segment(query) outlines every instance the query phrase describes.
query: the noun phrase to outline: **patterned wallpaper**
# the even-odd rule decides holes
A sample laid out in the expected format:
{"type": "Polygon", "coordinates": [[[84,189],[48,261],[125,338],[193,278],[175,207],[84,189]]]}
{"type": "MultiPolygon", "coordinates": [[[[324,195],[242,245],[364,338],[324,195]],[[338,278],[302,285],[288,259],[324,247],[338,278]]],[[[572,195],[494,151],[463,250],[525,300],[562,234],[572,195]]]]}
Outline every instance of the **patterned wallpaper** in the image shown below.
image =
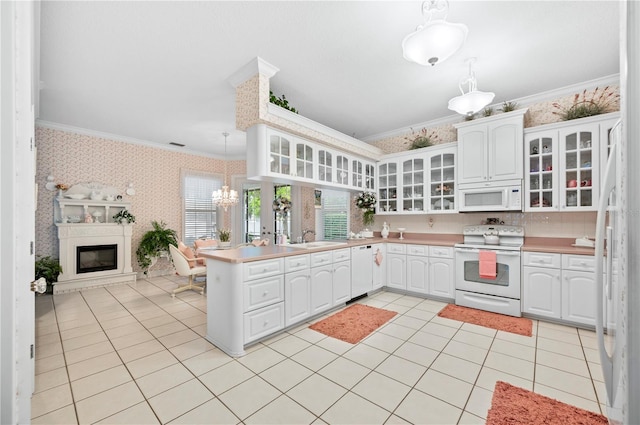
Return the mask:
{"type": "MultiPolygon", "coordinates": [[[[184,169],[220,174],[224,174],[224,160],[187,154],[46,128],[40,128],[36,129],[37,161],[37,171],[36,180],[39,184],[38,207],[36,214],[36,255],[47,255],[58,256],[57,227],[53,224],[55,191],[46,191],[44,184],[48,175],[54,176],[56,183],[63,183],[69,186],[83,182],[99,182],[107,185],[121,188],[125,200],[131,202],[131,212],[137,217],[133,230],[133,251],[137,248],[138,243],[144,233],[151,228],[151,220],[164,221],[181,236],[182,228],[182,210],[180,172],[184,169]],[[130,181],[136,192],[135,196],[127,196],[124,191],[130,181]]],[[[228,161],[228,182],[232,175],[242,175],[246,173],[246,161],[228,161]]],[[[152,272],[159,272],[172,267],[162,259],[153,267],[152,272]]],[[[224,215],[223,223],[230,228],[230,211],[224,215]]],[[[132,260],[134,271],[140,271],[134,252],[132,260]]]]}
{"type": "MultiPolygon", "coordinates": [[[[570,95],[555,100],[540,102],[526,106],[528,110],[524,117],[524,127],[527,128],[562,121],[561,117],[555,113],[572,106],[576,95],[570,95]],[[555,103],[560,107],[554,107],[555,103]]],[[[412,136],[412,132],[407,134],[390,138],[377,140],[372,144],[384,151],[385,154],[406,151],[410,143],[406,138],[412,136]]],[[[585,98],[589,100],[595,97],[597,100],[606,88],[605,96],[611,92],[611,101],[608,112],[619,111],[619,86],[608,86],[605,88],[598,88],[578,93],[579,97],[579,101],[585,98]]],[[[457,140],[457,133],[452,124],[440,126],[427,129],[428,133],[437,135],[436,144],[452,142],[457,140]]],[[[414,131],[418,133],[421,129],[416,128],[414,131]]],[[[501,112],[494,112],[498,114],[501,112]]]]}

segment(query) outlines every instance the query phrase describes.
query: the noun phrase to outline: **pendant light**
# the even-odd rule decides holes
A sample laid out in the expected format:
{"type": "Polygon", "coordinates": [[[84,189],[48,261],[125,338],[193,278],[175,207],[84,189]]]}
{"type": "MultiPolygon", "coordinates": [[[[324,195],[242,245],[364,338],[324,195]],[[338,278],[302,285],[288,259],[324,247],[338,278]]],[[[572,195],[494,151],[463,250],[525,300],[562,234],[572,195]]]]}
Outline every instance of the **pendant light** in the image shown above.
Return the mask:
{"type": "Polygon", "coordinates": [[[225,139],[225,151],[224,174],[224,183],[221,189],[215,190],[212,195],[212,199],[214,203],[218,206],[223,208],[226,213],[229,206],[233,206],[237,205],[239,201],[238,192],[234,190],[229,190],[229,187],[226,182],[227,176],[227,162],[226,158],[227,154],[227,138],[230,133],[224,132],[223,135],[225,139]]]}
{"type": "Polygon", "coordinates": [[[460,114],[470,116],[481,110],[491,102],[495,96],[495,94],[491,92],[482,92],[477,90],[477,82],[474,74],[472,70],[472,66],[475,62],[477,58],[471,58],[467,60],[469,67],[469,75],[458,84],[462,95],[451,99],[448,103],[448,109],[456,112],[460,114]],[[465,95],[463,88],[464,83],[468,85],[468,91],[465,95]]]}
{"type": "Polygon", "coordinates": [[[429,0],[422,3],[422,12],[424,19],[424,24],[420,26],[413,32],[405,37],[402,43],[403,57],[408,60],[423,65],[429,65],[433,66],[444,61],[460,49],[467,37],[468,29],[465,24],[450,23],[445,20],[448,10],[448,0],[429,0]],[[441,16],[441,19],[432,19],[436,16],[441,16]]]}

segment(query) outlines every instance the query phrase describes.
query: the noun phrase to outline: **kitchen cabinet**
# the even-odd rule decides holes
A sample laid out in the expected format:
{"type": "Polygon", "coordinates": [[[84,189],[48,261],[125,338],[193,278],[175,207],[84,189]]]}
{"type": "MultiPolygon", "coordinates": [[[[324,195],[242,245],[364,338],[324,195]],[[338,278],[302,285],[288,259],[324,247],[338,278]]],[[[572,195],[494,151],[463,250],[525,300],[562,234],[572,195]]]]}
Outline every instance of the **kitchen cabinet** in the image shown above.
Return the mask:
{"type": "Polygon", "coordinates": [[[310,293],[311,315],[314,315],[330,308],[334,305],[333,294],[333,284],[334,280],[333,271],[333,265],[327,264],[328,265],[315,267],[311,268],[310,273],[311,276],[310,281],[311,288],[310,293]]]}
{"type": "Polygon", "coordinates": [[[387,268],[387,287],[397,289],[406,290],[406,252],[405,245],[388,243],[387,246],[387,260],[386,264],[387,268]]]}
{"type": "Polygon", "coordinates": [[[563,320],[569,322],[595,326],[595,298],[594,257],[585,255],[529,252],[523,252],[523,281],[522,312],[537,316],[563,320]]]}
{"type": "Polygon", "coordinates": [[[506,180],[522,179],[523,171],[522,165],[523,159],[523,119],[526,109],[523,109],[454,125],[458,131],[458,184],[475,184],[506,180]]]}
{"type": "Polygon", "coordinates": [[[607,114],[525,129],[525,211],[591,211],[596,209],[599,197],[601,168],[608,151],[609,132],[617,120],[618,113],[607,114]]]}
{"type": "Polygon", "coordinates": [[[426,157],[426,163],[428,167],[427,200],[426,204],[428,213],[453,213],[457,212],[457,206],[455,200],[456,190],[456,159],[458,147],[456,143],[449,143],[430,148],[426,157]]]}
{"type": "Polygon", "coordinates": [[[421,156],[417,157],[412,157],[404,159],[401,164],[402,186],[402,211],[407,212],[422,212],[425,208],[425,159],[421,156]]]}
{"type": "Polygon", "coordinates": [[[382,214],[386,212],[396,212],[398,208],[398,169],[399,169],[397,160],[386,160],[388,161],[383,161],[378,164],[378,204],[377,213],[382,214]]]}
{"type": "Polygon", "coordinates": [[[424,294],[428,293],[428,282],[429,272],[428,268],[429,264],[428,259],[428,246],[424,245],[408,245],[406,249],[406,290],[424,294]]]}
{"type": "Polygon", "coordinates": [[[267,126],[263,124],[257,124],[247,129],[247,177],[253,180],[263,180],[284,183],[297,183],[311,187],[324,187],[358,189],[368,189],[373,190],[374,182],[374,168],[373,161],[310,141],[267,126]],[[356,176],[354,167],[359,167],[356,176]]]}
{"type": "Polygon", "coordinates": [[[455,298],[455,274],[454,251],[452,247],[429,246],[429,287],[428,294],[439,297],[451,299],[455,298]]]}
{"type": "Polygon", "coordinates": [[[333,264],[333,301],[332,305],[335,306],[345,303],[351,299],[351,266],[350,261],[341,261],[333,264]]]}
{"type": "Polygon", "coordinates": [[[289,273],[285,275],[285,297],[284,301],[285,313],[285,326],[289,326],[305,319],[311,315],[311,305],[310,301],[311,297],[310,274],[309,270],[302,270],[295,272],[289,273]]]}
{"type": "Polygon", "coordinates": [[[388,260],[386,254],[386,243],[378,243],[372,245],[373,263],[373,269],[372,290],[379,289],[386,285],[387,271],[387,264],[388,260]],[[375,258],[378,253],[380,254],[381,258],[380,264],[376,264],[375,258]]]}

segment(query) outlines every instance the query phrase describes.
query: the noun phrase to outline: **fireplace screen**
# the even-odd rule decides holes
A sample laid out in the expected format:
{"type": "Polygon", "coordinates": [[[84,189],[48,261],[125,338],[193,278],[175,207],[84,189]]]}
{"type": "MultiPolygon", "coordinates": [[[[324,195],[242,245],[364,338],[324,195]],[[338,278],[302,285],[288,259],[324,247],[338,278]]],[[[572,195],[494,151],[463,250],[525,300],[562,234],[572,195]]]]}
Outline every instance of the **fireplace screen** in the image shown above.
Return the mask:
{"type": "Polygon", "coordinates": [[[76,271],[77,274],[118,269],[117,268],[117,244],[111,245],[77,246],[76,271]]]}

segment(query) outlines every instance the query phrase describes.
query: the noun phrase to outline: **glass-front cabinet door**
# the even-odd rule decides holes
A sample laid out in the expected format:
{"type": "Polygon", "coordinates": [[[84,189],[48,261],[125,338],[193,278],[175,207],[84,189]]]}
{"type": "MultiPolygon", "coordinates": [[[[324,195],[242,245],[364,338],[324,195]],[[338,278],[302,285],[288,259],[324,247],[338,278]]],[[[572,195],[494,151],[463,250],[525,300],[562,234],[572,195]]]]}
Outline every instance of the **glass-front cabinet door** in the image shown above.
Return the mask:
{"type": "Polygon", "coordinates": [[[318,178],[320,181],[331,182],[333,181],[333,163],[332,152],[321,148],[318,152],[318,178]]]}
{"type": "Polygon", "coordinates": [[[402,211],[407,212],[419,212],[424,211],[424,185],[425,179],[424,158],[412,158],[402,161],[402,211]]]}
{"type": "Polygon", "coordinates": [[[336,176],[334,181],[339,184],[345,185],[349,185],[349,160],[346,156],[341,154],[336,154],[336,176]]]}
{"type": "Polygon", "coordinates": [[[574,127],[561,130],[559,136],[561,143],[561,156],[562,168],[560,176],[560,184],[562,188],[560,195],[561,208],[569,209],[596,210],[599,193],[593,187],[598,185],[599,171],[598,152],[594,149],[599,136],[599,126],[595,124],[581,126],[578,130],[574,127]]]}
{"type": "Polygon", "coordinates": [[[378,167],[378,191],[379,195],[378,200],[378,213],[389,212],[397,212],[398,176],[398,164],[394,161],[380,163],[378,167]]]}
{"type": "Polygon", "coordinates": [[[291,175],[290,160],[290,152],[291,140],[286,136],[278,134],[271,134],[269,138],[270,142],[270,172],[279,174],[288,175],[291,175]]]}
{"type": "Polygon", "coordinates": [[[557,138],[554,131],[548,134],[542,135],[536,135],[528,137],[525,142],[526,155],[525,168],[525,194],[527,192],[525,210],[529,211],[550,210],[557,210],[557,179],[555,170],[557,170],[557,138]]]}
{"type": "Polygon", "coordinates": [[[375,165],[370,163],[365,163],[365,189],[372,191],[375,190],[375,165]]]}
{"type": "Polygon", "coordinates": [[[351,175],[352,177],[351,186],[355,188],[360,188],[360,189],[364,187],[364,177],[363,179],[364,165],[361,160],[354,159],[352,162],[351,175]]]}
{"type": "Polygon", "coordinates": [[[314,174],[313,171],[314,166],[313,147],[306,143],[298,142],[296,145],[296,175],[299,177],[313,179],[314,174]]]}
{"type": "Polygon", "coordinates": [[[429,175],[429,189],[428,206],[429,212],[456,212],[455,193],[456,159],[456,149],[454,148],[433,154],[428,157],[428,162],[430,170],[429,175]]]}

